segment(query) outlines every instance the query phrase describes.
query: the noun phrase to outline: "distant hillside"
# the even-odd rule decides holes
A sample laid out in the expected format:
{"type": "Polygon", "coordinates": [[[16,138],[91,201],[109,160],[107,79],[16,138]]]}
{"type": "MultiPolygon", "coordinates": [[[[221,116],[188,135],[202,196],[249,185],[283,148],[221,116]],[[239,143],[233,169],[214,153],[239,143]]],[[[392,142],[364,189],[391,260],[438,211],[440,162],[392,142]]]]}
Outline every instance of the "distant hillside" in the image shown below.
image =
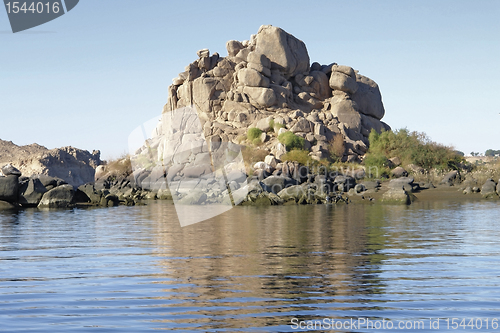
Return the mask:
{"type": "Polygon", "coordinates": [[[45,147],[35,143],[23,146],[19,146],[10,141],[0,140],[0,165],[4,165],[10,163],[20,170],[24,176],[30,176],[34,174],[44,174],[49,176],[62,178],[70,184],[75,186],[94,181],[95,168],[103,162],[100,159],[100,151],[95,151],[91,152],[79,149],[69,146],[50,150],[45,147]]]}

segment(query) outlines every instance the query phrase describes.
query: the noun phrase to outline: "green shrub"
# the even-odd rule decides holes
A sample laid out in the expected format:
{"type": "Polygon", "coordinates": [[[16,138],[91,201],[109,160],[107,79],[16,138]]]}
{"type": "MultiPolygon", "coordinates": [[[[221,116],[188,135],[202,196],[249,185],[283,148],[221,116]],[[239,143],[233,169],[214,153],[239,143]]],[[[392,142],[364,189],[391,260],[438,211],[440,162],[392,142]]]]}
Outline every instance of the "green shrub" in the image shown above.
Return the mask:
{"type": "Polygon", "coordinates": [[[285,145],[287,151],[290,151],[294,149],[304,149],[305,139],[298,136],[291,132],[288,131],[278,136],[278,140],[284,145],[285,145]]]}
{"type": "Polygon", "coordinates": [[[434,168],[443,169],[457,169],[459,165],[463,160],[462,156],[456,153],[452,148],[433,142],[426,134],[417,132],[410,132],[406,129],[402,129],[394,131],[384,131],[378,134],[373,128],[369,136],[370,147],[368,152],[371,154],[382,155],[388,158],[399,157],[404,164],[414,164],[422,167],[426,169],[434,168]]]}
{"type": "Polygon", "coordinates": [[[315,162],[309,155],[309,152],[305,150],[301,149],[294,149],[281,156],[281,160],[284,161],[291,161],[291,162],[295,161],[302,165],[311,165],[315,164],[316,160],[315,162]]]}
{"type": "Polygon", "coordinates": [[[263,131],[258,128],[249,128],[247,132],[247,137],[252,143],[255,139],[259,138],[263,131]]]}
{"type": "Polygon", "coordinates": [[[367,176],[370,178],[377,178],[385,176],[389,174],[388,160],[384,154],[378,153],[369,153],[364,157],[363,162],[365,166],[367,176]]]}

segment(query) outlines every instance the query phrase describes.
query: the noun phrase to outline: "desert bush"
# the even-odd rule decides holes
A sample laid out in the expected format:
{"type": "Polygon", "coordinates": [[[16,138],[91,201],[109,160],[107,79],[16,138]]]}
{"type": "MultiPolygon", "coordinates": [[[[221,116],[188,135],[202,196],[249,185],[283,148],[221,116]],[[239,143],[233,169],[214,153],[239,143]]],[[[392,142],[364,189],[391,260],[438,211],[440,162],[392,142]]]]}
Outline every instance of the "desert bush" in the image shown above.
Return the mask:
{"type": "Polygon", "coordinates": [[[345,150],[345,143],[342,135],[338,134],[333,138],[333,140],[328,144],[327,148],[329,152],[330,156],[330,159],[335,162],[337,162],[341,160],[344,154],[345,150]]]}
{"type": "Polygon", "coordinates": [[[130,156],[126,154],[125,154],[120,157],[106,162],[105,167],[106,171],[113,177],[125,177],[129,176],[132,172],[132,166],[130,158],[130,156]]]}
{"type": "Polygon", "coordinates": [[[387,158],[398,157],[402,160],[403,164],[414,164],[427,169],[435,168],[440,169],[458,169],[459,165],[464,159],[451,148],[434,142],[424,133],[415,132],[409,132],[406,128],[393,131],[384,131],[381,133],[372,130],[369,136],[370,147],[368,151],[369,154],[375,154],[379,159],[381,154],[387,158]]]}
{"type": "Polygon", "coordinates": [[[298,136],[291,132],[288,131],[278,136],[278,140],[286,147],[287,151],[291,151],[295,149],[304,149],[305,139],[298,136]]]}
{"type": "Polygon", "coordinates": [[[249,146],[242,146],[241,149],[242,156],[244,161],[247,174],[251,174],[253,171],[253,165],[258,162],[263,161],[264,161],[264,158],[268,155],[268,151],[264,149],[248,147],[249,146]]]}
{"type": "Polygon", "coordinates": [[[258,128],[249,128],[247,132],[247,139],[251,141],[252,143],[255,139],[259,138],[263,131],[258,128]]]}
{"type": "Polygon", "coordinates": [[[305,150],[301,149],[294,149],[281,156],[281,161],[286,161],[297,162],[302,165],[315,165],[317,161],[313,160],[309,155],[309,152],[305,150]]]}

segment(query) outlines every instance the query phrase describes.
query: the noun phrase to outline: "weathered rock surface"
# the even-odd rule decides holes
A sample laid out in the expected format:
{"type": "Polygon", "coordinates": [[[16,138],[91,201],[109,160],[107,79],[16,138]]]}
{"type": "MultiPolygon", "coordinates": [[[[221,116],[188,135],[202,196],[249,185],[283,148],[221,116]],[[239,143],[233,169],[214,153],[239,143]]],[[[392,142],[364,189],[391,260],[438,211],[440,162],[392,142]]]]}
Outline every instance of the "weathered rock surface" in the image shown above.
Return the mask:
{"type": "Polygon", "coordinates": [[[410,204],[411,200],[410,196],[406,190],[402,189],[394,188],[390,188],[388,191],[383,194],[382,199],[383,202],[397,204],[410,204]]]}
{"type": "Polygon", "coordinates": [[[21,172],[11,164],[7,164],[1,168],[1,171],[4,176],[14,175],[17,176],[21,176],[21,172]]]}
{"type": "Polygon", "coordinates": [[[17,201],[19,185],[19,177],[16,175],[11,175],[4,177],[0,177],[0,200],[3,201],[11,202],[15,202],[17,201]]]}
{"type": "Polygon", "coordinates": [[[389,184],[388,185],[390,189],[398,189],[396,190],[402,189],[408,192],[412,192],[414,187],[414,179],[410,177],[401,177],[399,178],[390,180],[389,184]]]}
{"type": "Polygon", "coordinates": [[[310,67],[309,62],[309,56],[305,44],[301,41],[277,27],[269,26],[261,26],[256,37],[255,50],[257,53],[265,55],[271,61],[271,70],[278,70],[286,79],[309,71],[310,67]]]}
{"type": "Polygon", "coordinates": [[[460,182],[461,178],[459,173],[457,170],[453,170],[445,175],[442,180],[441,183],[441,184],[451,186],[460,182]]]}
{"type": "Polygon", "coordinates": [[[70,207],[73,202],[74,193],[75,193],[73,186],[69,185],[62,185],[55,188],[45,193],[37,207],[42,208],[65,208],[70,207]]]}
{"type": "Polygon", "coordinates": [[[497,185],[494,180],[488,178],[481,188],[481,193],[484,198],[498,198],[498,195],[496,191],[497,187],[497,185]]]}

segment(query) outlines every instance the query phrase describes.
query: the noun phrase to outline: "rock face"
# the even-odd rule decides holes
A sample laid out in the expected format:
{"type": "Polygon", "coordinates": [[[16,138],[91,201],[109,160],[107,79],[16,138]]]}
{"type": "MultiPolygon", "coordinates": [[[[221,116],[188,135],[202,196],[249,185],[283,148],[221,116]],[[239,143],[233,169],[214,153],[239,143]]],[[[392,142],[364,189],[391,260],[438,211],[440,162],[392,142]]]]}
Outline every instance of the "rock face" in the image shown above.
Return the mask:
{"type": "Polygon", "coordinates": [[[75,186],[94,181],[95,168],[102,163],[100,159],[100,151],[95,151],[91,152],[71,147],[66,147],[50,150],[42,146],[35,144],[24,146],[18,146],[8,141],[0,140],[0,165],[5,165],[2,169],[3,175],[15,175],[19,176],[21,173],[25,176],[30,176],[36,174],[40,174],[48,176],[61,178],[69,184],[75,186]]]}
{"type": "MultiPolygon", "coordinates": [[[[345,142],[345,149],[342,159],[352,161],[365,153],[368,145],[368,135],[373,128],[377,131],[390,130],[389,126],[381,121],[385,111],[378,85],[372,80],[360,74],[351,67],[334,63],[323,65],[315,62],[311,64],[306,46],[302,41],[277,27],[261,26],[257,34],[251,36],[249,41],[229,41],[226,45],[228,57],[221,57],[217,52],[211,55],[208,49],[199,50],[198,59],[186,67],[169,88],[168,101],[163,110],[164,114],[183,107],[194,106],[202,122],[203,132],[208,141],[217,141],[238,143],[239,138],[251,127],[261,127],[263,119],[269,119],[280,125],[279,132],[291,131],[307,140],[305,146],[318,158],[327,155],[327,145],[339,134],[345,142]]],[[[278,141],[276,136],[263,136],[265,148],[278,155],[278,141]]],[[[266,126],[266,131],[271,130],[270,126],[266,126]]]]}

